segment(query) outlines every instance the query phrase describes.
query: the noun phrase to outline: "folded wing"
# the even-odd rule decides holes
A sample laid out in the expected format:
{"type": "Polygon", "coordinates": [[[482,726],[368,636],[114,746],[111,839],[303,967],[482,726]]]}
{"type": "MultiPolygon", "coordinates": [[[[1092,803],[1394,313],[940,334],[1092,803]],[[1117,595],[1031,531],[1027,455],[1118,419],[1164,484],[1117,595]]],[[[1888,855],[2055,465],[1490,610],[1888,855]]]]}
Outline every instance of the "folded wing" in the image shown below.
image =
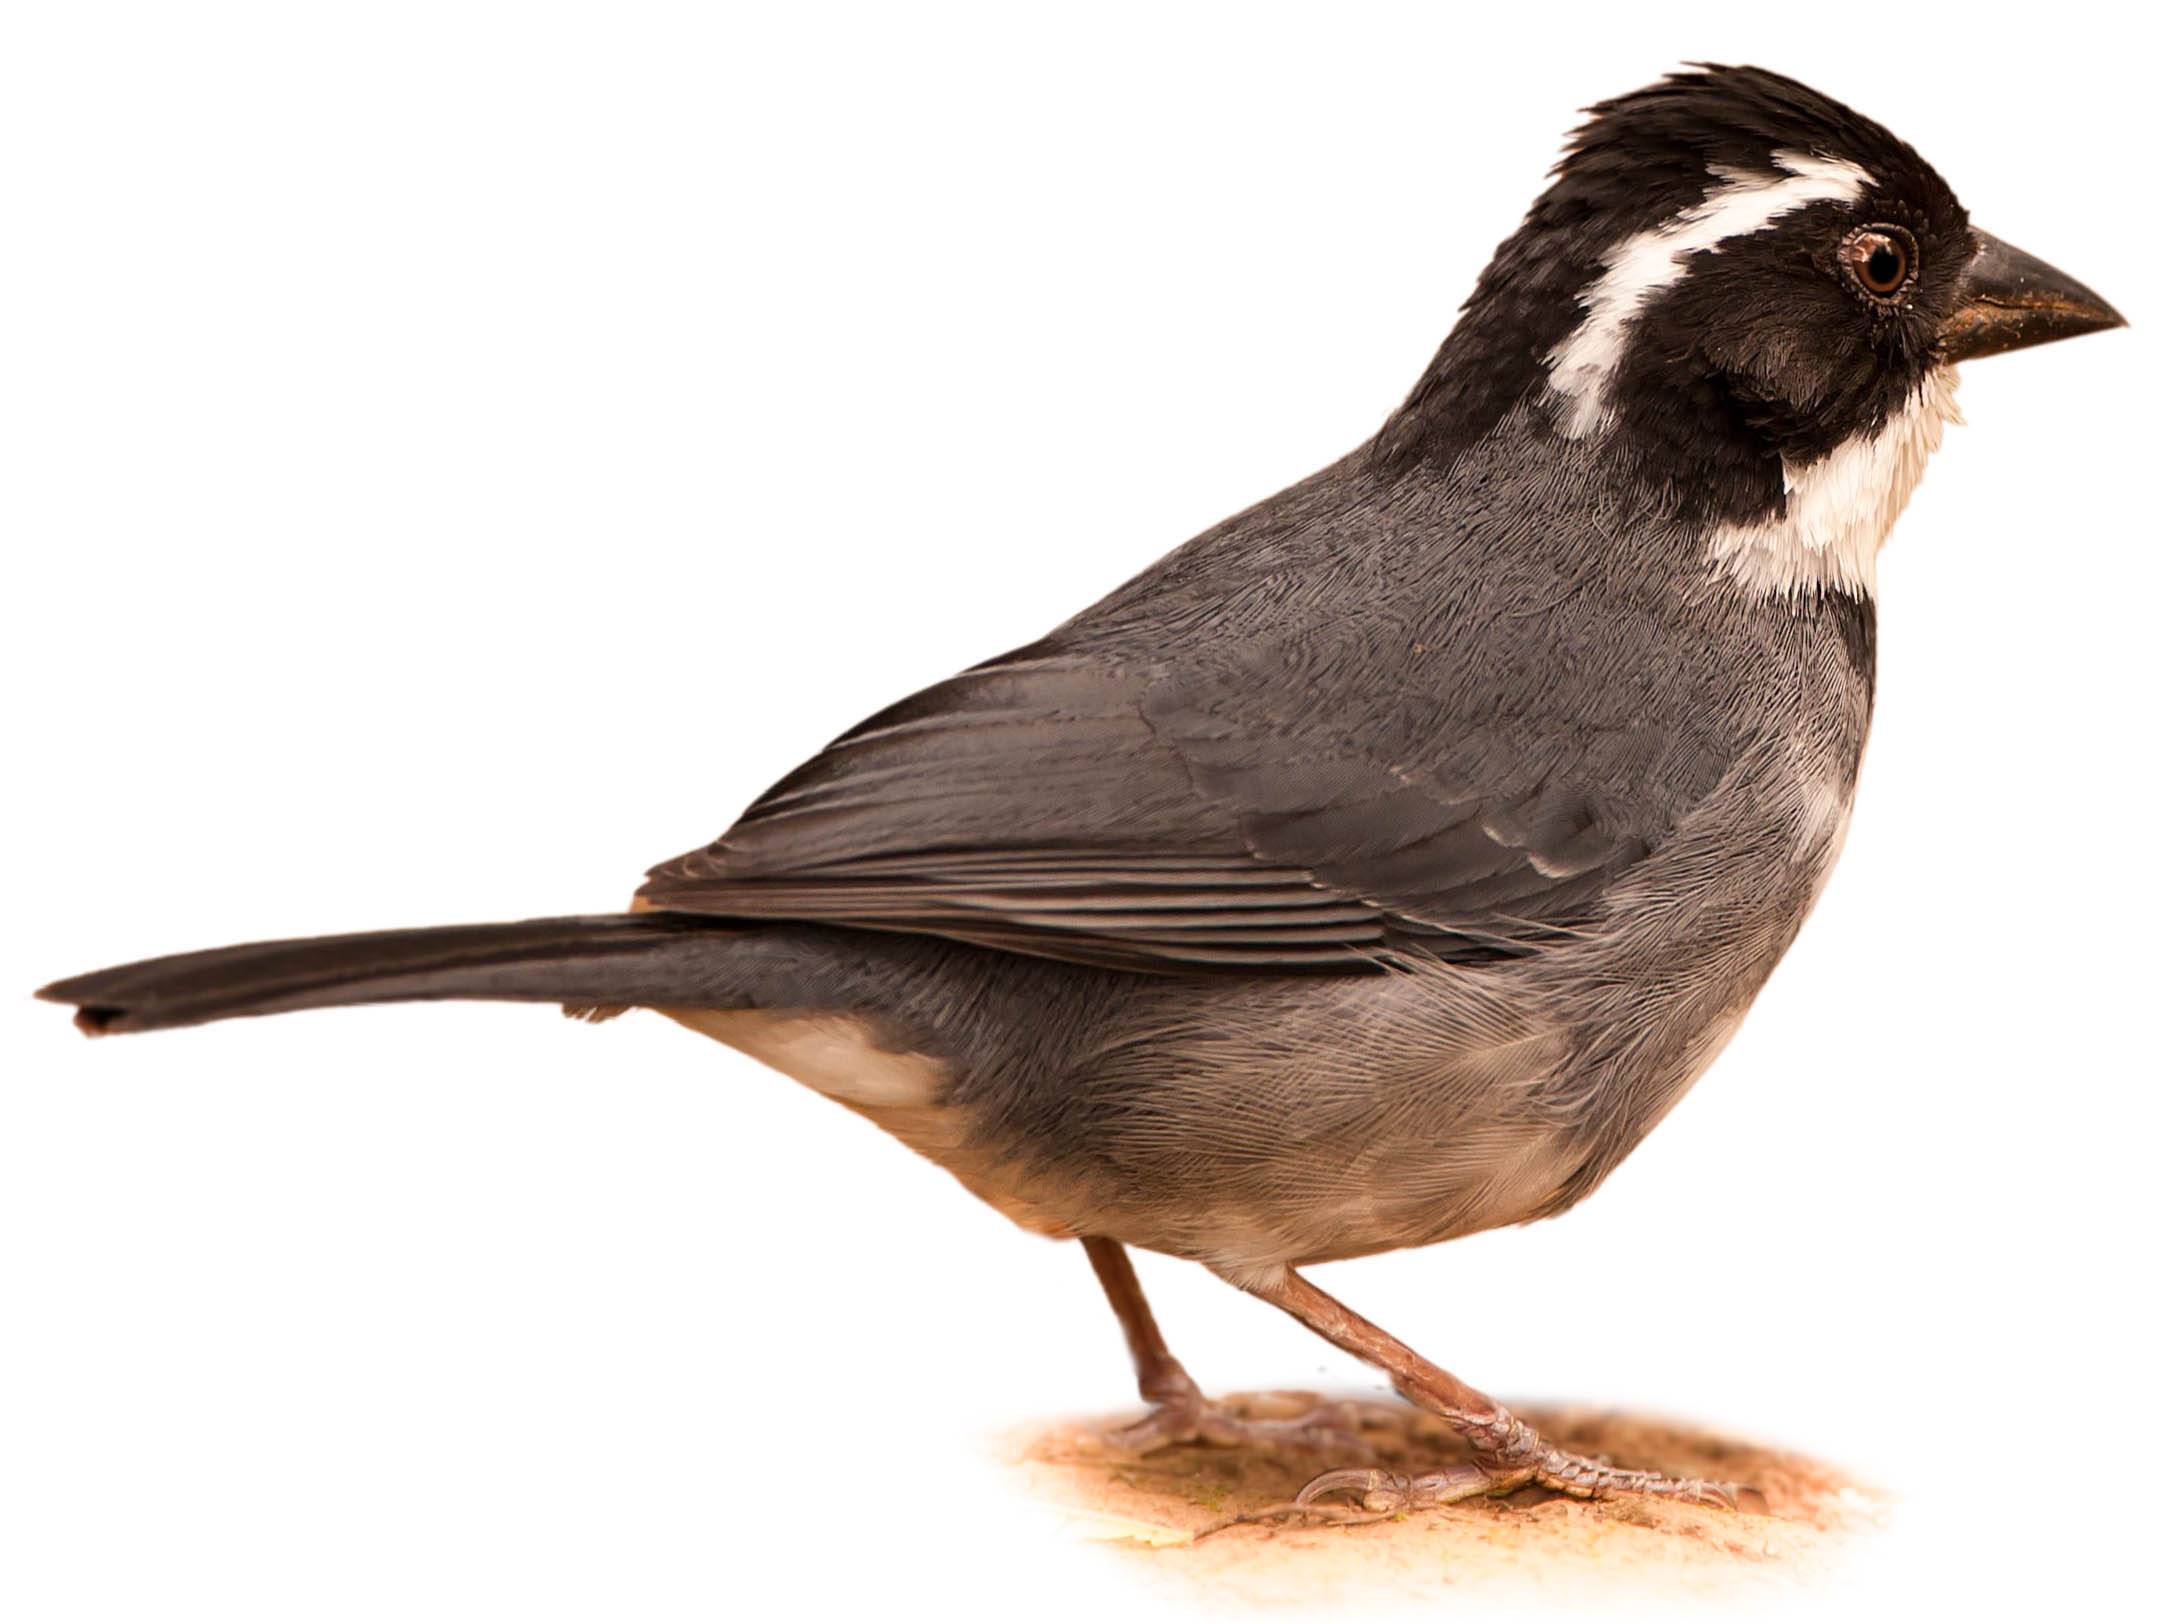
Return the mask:
{"type": "Polygon", "coordinates": [[[1675,742],[1624,717],[1558,726],[1487,703],[1418,698],[1418,684],[1383,683],[1374,714],[1330,670],[1348,652],[1326,634],[1297,646],[1266,642],[1203,669],[1125,663],[1101,651],[1030,649],[930,688],[862,724],[768,792],[717,842],[655,868],[640,896],[659,909],[931,934],[1055,959],[1141,971],[1370,972],[1416,955],[1469,963],[1526,953],[1595,919],[1607,888],[1666,834],[1693,787],[1656,802],[1636,788],[1675,742]]]}

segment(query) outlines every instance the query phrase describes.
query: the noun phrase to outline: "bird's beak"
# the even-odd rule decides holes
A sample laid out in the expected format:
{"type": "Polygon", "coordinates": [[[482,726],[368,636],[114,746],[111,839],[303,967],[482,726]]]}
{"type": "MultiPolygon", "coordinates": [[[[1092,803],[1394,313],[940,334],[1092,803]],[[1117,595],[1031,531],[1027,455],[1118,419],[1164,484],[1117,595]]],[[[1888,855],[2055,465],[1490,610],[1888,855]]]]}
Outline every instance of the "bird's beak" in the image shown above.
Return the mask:
{"type": "Polygon", "coordinates": [[[1973,230],[1978,250],[1967,271],[1962,302],[1941,328],[1943,359],[1956,362],[2125,325],[2125,319],[2092,290],[2046,263],[1985,232],[1973,230]]]}

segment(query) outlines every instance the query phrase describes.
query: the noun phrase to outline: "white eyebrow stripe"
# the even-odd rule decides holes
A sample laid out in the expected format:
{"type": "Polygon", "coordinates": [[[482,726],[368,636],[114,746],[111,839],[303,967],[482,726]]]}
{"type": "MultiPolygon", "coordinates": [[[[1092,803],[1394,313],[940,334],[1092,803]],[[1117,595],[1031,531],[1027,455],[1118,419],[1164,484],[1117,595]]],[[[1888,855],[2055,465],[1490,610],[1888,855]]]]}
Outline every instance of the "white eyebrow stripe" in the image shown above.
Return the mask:
{"type": "Polygon", "coordinates": [[[1778,178],[1722,166],[1710,169],[1715,181],[1700,201],[1659,226],[1630,237],[1604,256],[1605,273],[1577,295],[1587,314],[1573,332],[1547,356],[1551,388],[1563,402],[1559,426],[1569,437],[1580,438],[1607,425],[1607,389],[1624,353],[1632,320],[1653,296],[1685,276],[1692,255],[1717,248],[1728,239],[1757,232],[1787,214],[1820,201],[1855,201],[1875,180],[1866,170],[1846,160],[1783,150],[1772,161],[1784,174],[1778,178]]]}

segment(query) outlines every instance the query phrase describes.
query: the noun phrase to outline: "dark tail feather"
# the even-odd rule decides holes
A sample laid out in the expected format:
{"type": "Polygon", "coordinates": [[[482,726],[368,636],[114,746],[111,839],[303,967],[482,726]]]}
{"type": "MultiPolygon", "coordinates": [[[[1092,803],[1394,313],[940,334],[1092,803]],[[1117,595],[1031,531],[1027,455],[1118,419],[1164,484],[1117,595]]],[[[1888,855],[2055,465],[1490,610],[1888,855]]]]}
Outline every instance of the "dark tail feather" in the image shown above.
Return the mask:
{"type": "Polygon", "coordinates": [[[731,1007],[733,982],[742,981],[742,958],[731,945],[745,940],[745,928],[687,916],[647,912],[261,942],[146,960],[57,981],[36,996],[77,1007],[76,1024],[89,1035],[150,1030],[319,1007],[416,1000],[463,999],[559,1002],[568,1004],[731,1007]]]}

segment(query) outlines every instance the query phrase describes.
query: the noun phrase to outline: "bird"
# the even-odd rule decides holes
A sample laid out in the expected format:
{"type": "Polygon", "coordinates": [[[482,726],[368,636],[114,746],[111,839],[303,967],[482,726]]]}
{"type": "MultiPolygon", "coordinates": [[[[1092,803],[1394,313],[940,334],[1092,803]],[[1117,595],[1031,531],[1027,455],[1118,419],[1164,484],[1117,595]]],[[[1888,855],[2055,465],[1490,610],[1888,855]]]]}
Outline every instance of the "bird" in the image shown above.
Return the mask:
{"type": "Polygon", "coordinates": [[[1373,436],[1318,472],[1203,532],[1046,635],[881,709],[778,781],[717,840],[652,868],[624,911],[256,943],[146,960],[43,987],[95,1036],[334,1006],[445,999],[537,1001],[593,1021],[648,1010],[759,1060],[878,1125],[1024,1229],[1079,1243],[1126,1335],[1145,1413],[1110,1435],[1122,1448],[1347,1439],[1332,1413],[1262,1419],[1208,1399],[1161,1335],[1128,1256],[1136,1248],[1195,1262],[1372,1366],[1466,1441],[1464,1462],[1417,1475],[1355,1463],[1316,1475],[1296,1505],[1431,1506],[1522,1489],[1735,1505],[1738,1487],[1578,1455],[1311,1283],[1308,1268],[1559,1215],[1593,1192],[1714,1061],[1804,922],[1845,840],[1874,698],[1877,554],[1956,412],[1958,364],[2125,324],[2099,294],[1977,227],[1937,171],[1885,127],[1795,80],[1758,67],[1696,64],[1588,109],[1524,219],[1502,242],[1414,387],[1373,436]]]}

